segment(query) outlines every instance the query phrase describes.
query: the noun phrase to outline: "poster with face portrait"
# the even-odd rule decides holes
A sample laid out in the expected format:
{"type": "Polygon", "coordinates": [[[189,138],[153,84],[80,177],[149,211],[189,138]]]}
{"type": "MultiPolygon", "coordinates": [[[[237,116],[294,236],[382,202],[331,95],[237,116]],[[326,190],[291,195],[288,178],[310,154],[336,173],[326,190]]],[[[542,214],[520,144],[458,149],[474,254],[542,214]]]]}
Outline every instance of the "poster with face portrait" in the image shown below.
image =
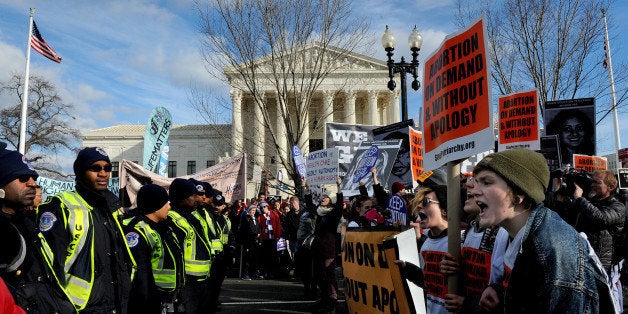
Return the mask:
{"type": "Polygon", "coordinates": [[[382,181],[381,184],[386,188],[390,188],[394,182],[399,182],[407,186],[412,186],[413,180],[412,181],[411,163],[409,128],[407,128],[415,123],[410,119],[382,127],[373,129],[373,140],[381,140],[398,139],[402,140],[400,148],[392,168],[387,182],[382,181]]]}
{"type": "Polygon", "coordinates": [[[544,118],[546,135],[557,135],[560,147],[561,159],[563,164],[571,163],[574,154],[579,154],[591,156],[596,154],[595,119],[595,98],[583,98],[578,99],[551,101],[545,102],[544,118]]]}

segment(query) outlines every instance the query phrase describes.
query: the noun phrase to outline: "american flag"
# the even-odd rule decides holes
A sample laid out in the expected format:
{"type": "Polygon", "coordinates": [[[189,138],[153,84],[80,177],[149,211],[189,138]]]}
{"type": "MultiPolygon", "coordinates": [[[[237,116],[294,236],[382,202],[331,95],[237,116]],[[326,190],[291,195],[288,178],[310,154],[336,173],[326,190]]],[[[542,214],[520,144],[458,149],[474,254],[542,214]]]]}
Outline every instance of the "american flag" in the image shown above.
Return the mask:
{"type": "Polygon", "coordinates": [[[31,40],[30,44],[33,49],[45,57],[55,62],[60,63],[62,59],[46,42],[42,37],[36,25],[35,21],[33,21],[33,26],[31,40]]]}

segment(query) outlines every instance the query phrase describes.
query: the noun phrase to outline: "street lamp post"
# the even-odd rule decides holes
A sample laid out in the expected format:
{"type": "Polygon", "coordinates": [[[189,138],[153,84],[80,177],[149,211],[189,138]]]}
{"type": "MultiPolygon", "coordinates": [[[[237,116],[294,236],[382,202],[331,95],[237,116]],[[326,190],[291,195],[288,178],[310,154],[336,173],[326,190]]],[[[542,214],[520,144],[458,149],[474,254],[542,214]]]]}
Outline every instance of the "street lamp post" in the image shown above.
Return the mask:
{"type": "Polygon", "coordinates": [[[389,71],[389,77],[390,79],[387,86],[392,92],[395,88],[396,84],[393,78],[395,73],[400,73],[401,86],[402,112],[402,120],[408,120],[407,103],[406,73],[411,73],[414,79],[412,83],[412,89],[418,90],[420,86],[418,79],[418,67],[419,63],[417,59],[422,43],[422,37],[415,26],[408,39],[408,44],[412,53],[412,60],[410,63],[406,63],[403,56],[401,57],[401,61],[396,64],[392,58],[395,45],[395,38],[386,25],[386,29],[381,39],[382,45],[387,54],[388,59],[387,63],[389,71]]]}

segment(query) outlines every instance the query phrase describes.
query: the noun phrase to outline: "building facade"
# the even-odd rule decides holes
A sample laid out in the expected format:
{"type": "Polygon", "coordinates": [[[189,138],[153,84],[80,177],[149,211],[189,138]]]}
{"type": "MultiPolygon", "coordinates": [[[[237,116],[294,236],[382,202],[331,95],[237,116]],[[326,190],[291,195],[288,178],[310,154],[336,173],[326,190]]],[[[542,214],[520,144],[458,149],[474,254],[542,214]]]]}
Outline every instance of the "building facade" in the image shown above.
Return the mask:
{"type": "MultiPolygon", "coordinates": [[[[224,134],[228,134],[231,129],[231,125],[173,125],[168,140],[170,146],[167,173],[168,177],[176,177],[194,173],[210,167],[224,159],[229,154],[225,154],[230,146],[225,140],[224,134]]],[[[83,136],[83,147],[97,146],[101,147],[108,153],[113,165],[113,177],[117,176],[121,159],[129,160],[142,165],[145,129],[145,125],[120,125],[88,131],[83,136]]]]}

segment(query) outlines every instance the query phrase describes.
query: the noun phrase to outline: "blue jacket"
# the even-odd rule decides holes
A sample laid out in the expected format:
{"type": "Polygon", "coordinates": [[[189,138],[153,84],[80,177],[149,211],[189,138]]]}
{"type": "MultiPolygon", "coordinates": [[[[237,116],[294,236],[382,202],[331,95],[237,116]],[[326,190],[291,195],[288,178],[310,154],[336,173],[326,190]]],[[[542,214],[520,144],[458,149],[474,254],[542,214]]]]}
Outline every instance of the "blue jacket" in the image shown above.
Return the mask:
{"type": "Polygon", "coordinates": [[[577,233],[575,229],[565,222],[558,214],[539,204],[531,213],[526,223],[521,248],[516,258],[513,270],[508,285],[504,294],[504,305],[506,313],[613,313],[614,309],[605,274],[589,255],[589,247],[587,241],[577,233]]]}

